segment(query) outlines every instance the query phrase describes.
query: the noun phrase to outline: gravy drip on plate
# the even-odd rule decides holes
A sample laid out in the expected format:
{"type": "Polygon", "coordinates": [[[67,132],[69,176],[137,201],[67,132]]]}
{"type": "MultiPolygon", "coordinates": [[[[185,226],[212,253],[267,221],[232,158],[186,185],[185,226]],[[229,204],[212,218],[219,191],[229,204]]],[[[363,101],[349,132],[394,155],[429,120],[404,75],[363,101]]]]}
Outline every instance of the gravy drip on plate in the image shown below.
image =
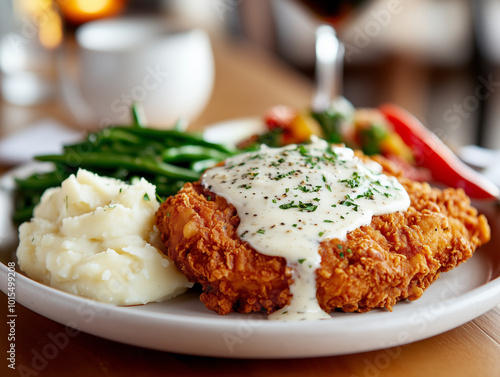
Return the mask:
{"type": "MultiPolygon", "coordinates": [[[[259,151],[244,153],[228,159],[225,165],[208,170],[202,177],[202,185],[234,205],[241,221],[238,230],[240,238],[248,242],[254,249],[263,254],[284,257],[293,272],[293,282],[289,288],[293,296],[290,304],[270,315],[269,319],[294,320],[331,318],[319,306],[316,296],[316,271],[320,266],[319,244],[326,239],[345,239],[348,232],[371,223],[372,216],[407,210],[410,203],[409,196],[401,184],[393,177],[389,177],[381,173],[382,167],[375,162],[365,163],[355,156],[351,149],[338,146],[331,146],[324,140],[316,139],[309,145],[291,145],[280,148],[270,148],[263,146],[259,151]]],[[[341,253],[351,252],[346,250],[341,253]]]]}

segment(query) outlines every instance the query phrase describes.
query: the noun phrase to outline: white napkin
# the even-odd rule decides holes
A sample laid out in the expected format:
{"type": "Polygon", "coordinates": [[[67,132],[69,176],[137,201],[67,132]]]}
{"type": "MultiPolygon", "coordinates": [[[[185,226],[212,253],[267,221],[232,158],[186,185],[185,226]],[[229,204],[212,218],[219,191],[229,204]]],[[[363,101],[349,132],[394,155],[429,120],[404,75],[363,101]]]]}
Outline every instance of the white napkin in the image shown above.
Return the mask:
{"type": "Polygon", "coordinates": [[[30,161],[34,156],[44,154],[58,154],[62,152],[63,145],[76,142],[84,137],[84,132],[69,129],[55,120],[51,119],[43,119],[24,129],[5,138],[0,140],[0,161],[6,165],[14,165],[30,161]]]}

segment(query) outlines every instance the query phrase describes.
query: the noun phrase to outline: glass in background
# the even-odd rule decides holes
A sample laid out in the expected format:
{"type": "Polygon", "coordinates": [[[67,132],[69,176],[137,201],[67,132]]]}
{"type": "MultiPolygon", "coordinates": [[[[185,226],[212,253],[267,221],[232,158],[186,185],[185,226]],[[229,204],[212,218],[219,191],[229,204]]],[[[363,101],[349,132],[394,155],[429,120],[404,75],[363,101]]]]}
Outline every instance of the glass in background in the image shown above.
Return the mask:
{"type": "Polygon", "coordinates": [[[58,90],[56,65],[57,51],[63,40],[63,29],[62,20],[57,8],[52,0],[8,0],[0,2],[0,53],[1,95],[4,101],[16,105],[27,106],[49,102],[56,99],[58,90]]]}
{"type": "Polygon", "coordinates": [[[316,29],[315,51],[316,61],[315,65],[316,89],[314,97],[312,101],[312,109],[318,113],[332,107],[344,107],[349,105],[343,95],[343,69],[345,49],[344,45],[340,40],[336,33],[351,15],[358,6],[366,2],[361,0],[345,0],[334,2],[329,2],[318,0],[300,0],[300,3],[306,6],[318,20],[321,24],[316,29]]]}

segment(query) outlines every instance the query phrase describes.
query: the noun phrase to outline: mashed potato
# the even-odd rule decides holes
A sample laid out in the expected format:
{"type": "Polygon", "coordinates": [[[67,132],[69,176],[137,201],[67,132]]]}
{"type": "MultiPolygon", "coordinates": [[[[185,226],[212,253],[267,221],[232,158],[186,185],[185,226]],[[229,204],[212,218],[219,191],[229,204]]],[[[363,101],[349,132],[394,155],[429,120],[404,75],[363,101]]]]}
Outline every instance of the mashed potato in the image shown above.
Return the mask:
{"type": "Polygon", "coordinates": [[[72,175],[62,183],[61,187],[49,189],[43,195],[40,203],[35,209],[33,219],[21,225],[19,231],[20,242],[17,252],[19,266],[30,277],[40,282],[65,291],[101,301],[121,305],[132,305],[164,300],[184,292],[191,284],[177,269],[172,261],[162,255],[158,249],[162,247],[154,221],[154,215],[159,206],[155,193],[155,187],[143,179],[132,185],[114,179],[102,177],[84,170],[79,170],[76,176],[72,175]]]}

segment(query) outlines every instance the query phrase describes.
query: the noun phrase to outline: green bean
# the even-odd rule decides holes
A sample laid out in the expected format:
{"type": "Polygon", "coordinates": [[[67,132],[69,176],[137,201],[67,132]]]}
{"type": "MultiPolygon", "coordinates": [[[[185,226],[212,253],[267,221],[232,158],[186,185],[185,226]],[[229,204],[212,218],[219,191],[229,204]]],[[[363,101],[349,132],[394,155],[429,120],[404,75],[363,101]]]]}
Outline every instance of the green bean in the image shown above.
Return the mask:
{"type": "Polygon", "coordinates": [[[13,213],[12,218],[15,222],[21,222],[30,220],[35,206],[40,200],[41,195],[45,191],[39,190],[30,189],[26,190],[17,190],[15,198],[15,209],[13,213]]]}
{"type": "Polygon", "coordinates": [[[132,122],[132,126],[134,127],[143,128],[145,127],[144,116],[142,112],[142,110],[137,103],[133,103],[131,107],[132,122]]]}
{"type": "Polygon", "coordinates": [[[176,123],[174,125],[172,129],[177,131],[184,132],[185,130],[185,123],[181,120],[183,119],[178,119],[176,123]]]}
{"type": "Polygon", "coordinates": [[[24,179],[16,179],[17,185],[14,220],[19,221],[29,220],[34,207],[39,201],[41,196],[46,189],[60,185],[62,181],[72,174],[76,174],[80,167],[102,176],[113,177],[131,183],[136,177],[143,177],[157,187],[157,194],[164,197],[174,194],[187,182],[197,180],[205,169],[234,154],[236,150],[204,140],[201,135],[185,132],[182,127],[183,123],[179,120],[173,129],[163,130],[147,128],[139,108],[135,103],[132,107],[132,125],[113,126],[89,133],[84,141],[64,146],[62,154],[38,156],[34,159],[54,163],[54,170],[48,173],[36,174],[24,179]]]}
{"type": "Polygon", "coordinates": [[[216,165],[216,164],[221,161],[217,159],[204,159],[206,160],[202,160],[194,162],[190,165],[190,168],[195,171],[199,173],[201,173],[207,169],[216,165]]]}
{"type": "Polygon", "coordinates": [[[17,223],[21,223],[27,221],[29,221],[32,216],[33,211],[35,206],[35,204],[27,206],[27,204],[20,208],[15,210],[12,216],[12,220],[17,223]]]}
{"type": "Polygon", "coordinates": [[[167,184],[165,183],[159,183],[155,184],[155,182],[151,182],[156,185],[156,190],[157,194],[161,197],[164,197],[172,195],[179,191],[184,185],[186,181],[175,181],[167,184]]]}
{"type": "Polygon", "coordinates": [[[138,136],[131,133],[126,130],[117,129],[113,128],[109,128],[102,131],[102,135],[104,140],[116,140],[125,141],[134,144],[140,144],[143,140],[138,136]]]}
{"type": "Polygon", "coordinates": [[[165,149],[162,154],[162,157],[165,162],[192,161],[196,161],[200,160],[211,159],[222,160],[230,156],[230,154],[221,152],[217,150],[205,147],[199,146],[188,145],[184,146],[165,149]]]}
{"type": "Polygon", "coordinates": [[[27,178],[21,179],[15,179],[17,187],[21,189],[34,189],[43,188],[43,189],[59,185],[66,177],[61,175],[54,172],[44,174],[35,174],[27,178]]]}
{"type": "Polygon", "coordinates": [[[160,130],[148,128],[135,128],[120,126],[118,126],[113,129],[122,130],[127,130],[136,135],[151,138],[154,140],[163,139],[167,139],[171,138],[176,139],[181,141],[185,144],[190,144],[204,146],[208,147],[227,153],[233,153],[235,151],[221,144],[212,143],[205,140],[200,136],[199,136],[181,131],[171,129],[167,130],[160,130]]]}
{"type": "MultiPolygon", "coordinates": [[[[123,168],[138,172],[143,171],[148,173],[164,175],[168,177],[191,180],[195,180],[199,178],[199,174],[189,169],[179,167],[174,165],[138,157],[133,157],[125,155],[118,155],[110,153],[98,152],[80,156],[79,166],[84,167],[123,168]]],[[[37,156],[34,158],[40,161],[64,163],[68,161],[68,155],[45,155],[43,156],[37,156]]]]}

